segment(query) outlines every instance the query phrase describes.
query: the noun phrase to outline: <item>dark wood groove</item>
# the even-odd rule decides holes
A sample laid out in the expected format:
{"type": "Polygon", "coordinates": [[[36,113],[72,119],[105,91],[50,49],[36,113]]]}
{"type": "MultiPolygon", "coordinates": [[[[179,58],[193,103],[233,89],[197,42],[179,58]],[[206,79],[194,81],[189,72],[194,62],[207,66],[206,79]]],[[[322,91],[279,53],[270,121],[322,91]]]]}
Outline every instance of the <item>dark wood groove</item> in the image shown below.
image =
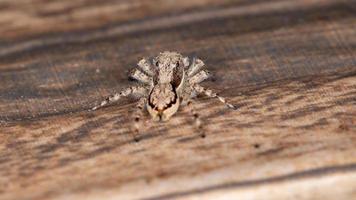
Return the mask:
{"type": "Polygon", "coordinates": [[[282,182],[291,181],[295,181],[299,179],[306,179],[340,173],[355,173],[356,169],[356,163],[346,165],[338,166],[333,166],[318,168],[286,175],[268,178],[267,179],[246,181],[242,182],[235,182],[198,189],[194,190],[186,191],[157,196],[146,198],[141,198],[141,200],[162,200],[171,199],[200,194],[216,190],[235,189],[241,189],[250,187],[254,187],[261,186],[269,184],[277,184],[282,182]]]}

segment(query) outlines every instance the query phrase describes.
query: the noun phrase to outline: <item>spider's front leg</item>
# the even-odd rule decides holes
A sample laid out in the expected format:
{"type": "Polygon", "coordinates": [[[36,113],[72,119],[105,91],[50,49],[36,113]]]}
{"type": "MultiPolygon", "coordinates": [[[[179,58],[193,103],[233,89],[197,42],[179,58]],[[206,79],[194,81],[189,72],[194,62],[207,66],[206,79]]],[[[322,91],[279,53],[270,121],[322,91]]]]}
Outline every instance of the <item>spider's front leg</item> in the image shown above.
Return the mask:
{"type": "Polygon", "coordinates": [[[188,99],[187,106],[191,114],[194,118],[194,125],[199,132],[200,132],[201,137],[205,138],[205,136],[206,136],[204,131],[203,128],[200,116],[198,112],[197,112],[195,107],[194,102],[191,98],[189,101],[188,99]]]}
{"type": "Polygon", "coordinates": [[[220,96],[216,93],[209,89],[203,87],[198,84],[194,84],[192,87],[192,89],[198,93],[204,94],[209,97],[212,98],[216,98],[225,105],[229,108],[232,109],[236,110],[237,108],[233,105],[227,102],[225,98],[220,96]]]}
{"type": "Polygon", "coordinates": [[[137,104],[136,109],[133,115],[134,121],[134,140],[135,142],[139,142],[141,133],[142,125],[142,119],[144,115],[144,111],[146,102],[146,97],[141,97],[138,103],[137,104]]]}
{"type": "Polygon", "coordinates": [[[147,92],[145,87],[141,86],[133,86],[128,88],[127,88],[123,90],[119,93],[116,93],[110,96],[106,99],[100,103],[100,105],[94,107],[90,110],[96,110],[107,105],[107,104],[112,103],[119,101],[122,97],[127,97],[134,94],[143,95],[147,92]]]}

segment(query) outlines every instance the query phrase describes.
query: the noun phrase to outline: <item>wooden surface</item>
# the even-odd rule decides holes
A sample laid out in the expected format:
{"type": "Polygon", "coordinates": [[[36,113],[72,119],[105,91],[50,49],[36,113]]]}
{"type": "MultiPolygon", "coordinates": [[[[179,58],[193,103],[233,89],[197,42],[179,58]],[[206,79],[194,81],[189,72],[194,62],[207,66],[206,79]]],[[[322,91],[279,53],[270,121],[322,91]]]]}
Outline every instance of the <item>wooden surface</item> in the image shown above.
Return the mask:
{"type": "Polygon", "coordinates": [[[144,0],[99,1],[95,0],[48,1],[42,0],[0,0],[0,199],[34,199],[238,199],[354,199],[356,193],[356,2],[337,0],[237,0],[233,1],[195,0],[184,1],[144,0]],[[133,142],[130,114],[135,104],[130,99],[94,112],[86,111],[108,95],[129,85],[127,73],[141,57],[152,56],[163,50],[175,50],[187,55],[198,55],[215,75],[214,81],[203,84],[217,91],[240,108],[236,111],[230,111],[213,99],[199,98],[197,107],[202,116],[207,138],[200,138],[192,123],[192,118],[184,107],[168,123],[152,123],[148,116],[140,143],[133,142]]]}

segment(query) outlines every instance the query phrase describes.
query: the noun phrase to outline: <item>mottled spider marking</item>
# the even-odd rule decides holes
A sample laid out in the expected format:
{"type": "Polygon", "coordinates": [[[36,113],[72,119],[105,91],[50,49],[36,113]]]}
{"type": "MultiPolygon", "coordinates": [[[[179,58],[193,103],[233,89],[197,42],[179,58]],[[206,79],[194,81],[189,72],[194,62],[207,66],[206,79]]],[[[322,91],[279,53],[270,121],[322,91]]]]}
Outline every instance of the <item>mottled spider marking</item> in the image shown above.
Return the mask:
{"type": "Polygon", "coordinates": [[[153,84],[153,77],[149,75],[148,75],[136,68],[132,70],[129,75],[129,78],[145,85],[149,85],[153,84]]]}
{"type": "MultiPolygon", "coordinates": [[[[127,88],[119,93],[114,94],[101,102],[99,106],[95,107],[91,110],[95,110],[106,105],[117,101],[124,97],[136,94],[135,95],[140,97],[137,108],[141,111],[139,114],[135,114],[135,129],[137,132],[140,128],[139,124],[143,114],[143,110],[147,110],[154,121],[167,121],[177,112],[180,105],[188,105],[188,107],[192,108],[192,99],[198,94],[203,94],[209,97],[217,99],[231,109],[236,109],[236,107],[226,101],[226,99],[209,89],[201,86],[200,83],[210,78],[211,76],[210,72],[204,68],[205,65],[203,61],[197,58],[193,58],[190,62],[189,57],[185,57],[176,52],[165,51],[154,58],[152,64],[146,57],[138,62],[138,67],[132,70],[129,76],[132,79],[136,80],[140,85],[127,88]]],[[[194,110],[192,112],[198,128],[201,128],[201,121],[198,113],[194,110]]]]}

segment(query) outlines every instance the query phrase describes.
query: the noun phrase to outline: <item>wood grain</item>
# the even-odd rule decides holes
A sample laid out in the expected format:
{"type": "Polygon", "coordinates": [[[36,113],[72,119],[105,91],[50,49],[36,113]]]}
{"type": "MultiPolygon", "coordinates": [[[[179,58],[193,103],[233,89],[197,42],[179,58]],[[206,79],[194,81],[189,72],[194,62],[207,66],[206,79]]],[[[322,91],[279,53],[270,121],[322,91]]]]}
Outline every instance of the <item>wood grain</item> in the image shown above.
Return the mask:
{"type": "Polygon", "coordinates": [[[176,1],[113,1],[79,0],[65,1],[23,0],[19,1],[1,0],[0,8],[0,199],[212,199],[236,198],[247,199],[353,199],[356,195],[356,4],[352,1],[324,0],[306,1],[246,1],[242,0],[230,1],[197,0],[183,1],[178,5],[176,1]],[[198,55],[215,75],[213,81],[204,84],[230,99],[239,109],[232,112],[214,100],[199,97],[196,107],[202,116],[206,138],[201,138],[194,127],[188,110],[184,107],[167,123],[153,123],[147,115],[139,143],[133,141],[131,118],[135,103],[132,98],[94,112],[86,111],[106,96],[129,85],[127,73],[141,57],[152,56],[163,50],[174,50],[190,56],[198,55]]]}

